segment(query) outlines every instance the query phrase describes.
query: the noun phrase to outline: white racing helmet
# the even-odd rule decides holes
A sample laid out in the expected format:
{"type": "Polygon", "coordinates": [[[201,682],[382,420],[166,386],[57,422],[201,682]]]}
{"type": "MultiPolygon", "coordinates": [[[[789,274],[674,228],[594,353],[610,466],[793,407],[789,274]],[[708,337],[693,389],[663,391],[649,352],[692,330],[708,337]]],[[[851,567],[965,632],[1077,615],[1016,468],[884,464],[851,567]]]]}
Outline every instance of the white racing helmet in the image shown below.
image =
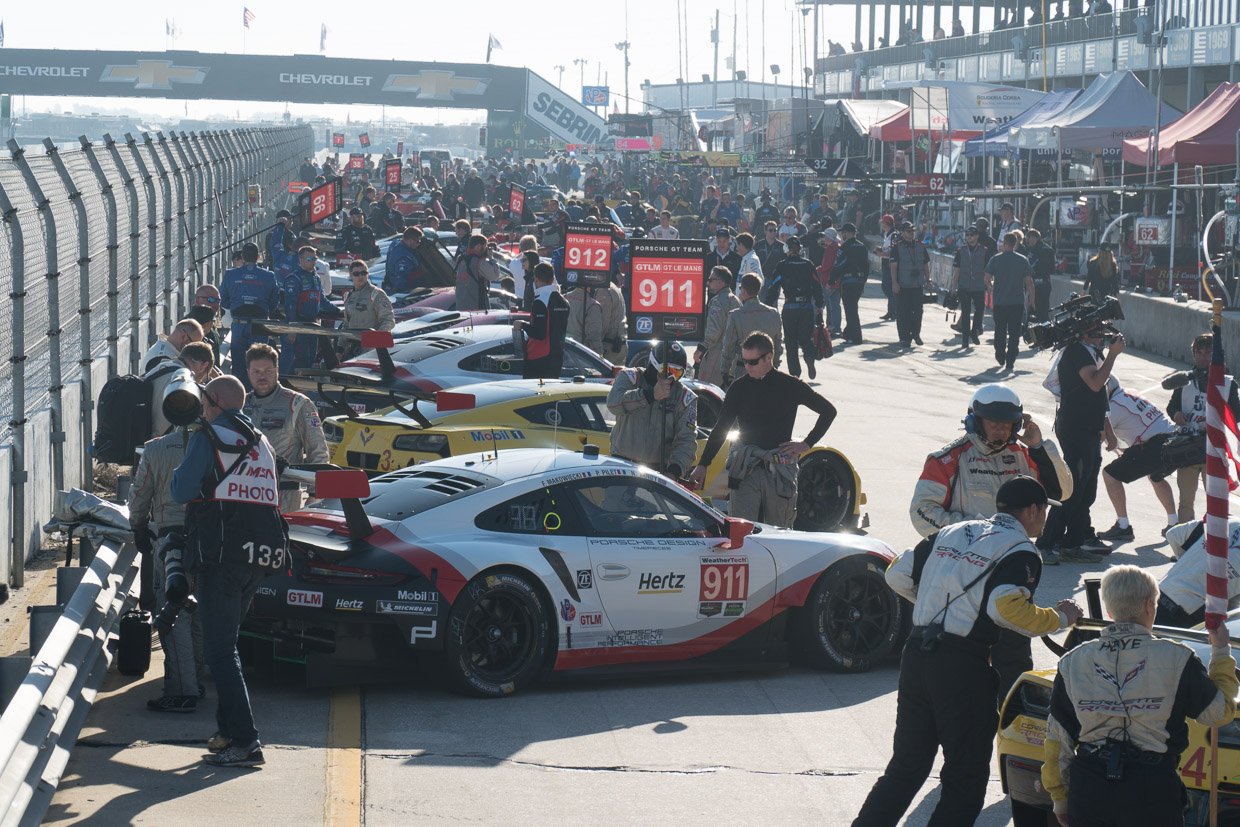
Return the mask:
{"type": "Polygon", "coordinates": [[[1002,383],[993,383],[981,386],[972,397],[965,421],[966,431],[984,436],[980,419],[1002,422],[1008,422],[1018,425],[1023,421],[1023,408],[1019,396],[1008,386],[1002,383]]]}

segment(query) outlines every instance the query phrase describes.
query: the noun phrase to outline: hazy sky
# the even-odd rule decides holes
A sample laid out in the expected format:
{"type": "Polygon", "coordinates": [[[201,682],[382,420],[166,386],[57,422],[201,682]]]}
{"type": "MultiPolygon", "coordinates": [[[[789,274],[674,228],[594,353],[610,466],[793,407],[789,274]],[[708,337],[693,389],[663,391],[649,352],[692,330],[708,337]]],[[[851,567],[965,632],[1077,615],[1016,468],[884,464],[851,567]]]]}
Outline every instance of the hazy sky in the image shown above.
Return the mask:
{"type": "MultiPolygon", "coordinates": [[[[529,67],[553,83],[560,80],[559,64],[565,66],[563,86],[575,92],[583,70],[572,61],[584,57],[587,85],[606,75],[615,96],[623,95],[623,57],[614,44],[625,39],[627,5],[631,97],[639,100],[641,81],[672,82],[679,76],[676,7],[687,3],[688,79],[712,71],[710,33],[716,8],[720,9],[720,79],[732,76],[724,61],[732,53],[734,8],[738,17],[737,66],[759,81],[767,64],[779,63],[786,83],[792,62],[799,77],[805,64],[800,49],[803,18],[807,48],[812,48],[812,28],[791,0],[609,0],[581,4],[581,14],[565,14],[574,3],[506,0],[412,0],[392,3],[253,0],[236,3],[135,0],[119,5],[83,0],[59,0],[53,14],[41,3],[7,4],[2,13],[6,47],[144,50],[175,49],[238,53],[244,50],[256,54],[319,53],[320,24],[328,27],[326,55],[336,57],[483,62],[489,32],[504,46],[493,53],[493,63],[529,67]],[[248,31],[242,28],[243,5],[257,15],[248,31]],[[179,33],[174,40],[165,36],[165,20],[173,20],[179,33]]],[[[75,113],[126,106],[164,115],[182,115],[186,106],[179,101],[100,99],[93,103],[67,99],[29,99],[29,109],[72,108],[75,113]]],[[[851,8],[821,8],[820,54],[826,54],[826,35],[851,43],[855,16],[851,8]]],[[[188,102],[189,117],[277,112],[283,108],[270,104],[188,102]]],[[[290,106],[293,116],[318,114],[357,119],[378,118],[378,107],[290,106]]],[[[460,112],[388,108],[388,115],[426,122],[463,120],[460,112]]]]}

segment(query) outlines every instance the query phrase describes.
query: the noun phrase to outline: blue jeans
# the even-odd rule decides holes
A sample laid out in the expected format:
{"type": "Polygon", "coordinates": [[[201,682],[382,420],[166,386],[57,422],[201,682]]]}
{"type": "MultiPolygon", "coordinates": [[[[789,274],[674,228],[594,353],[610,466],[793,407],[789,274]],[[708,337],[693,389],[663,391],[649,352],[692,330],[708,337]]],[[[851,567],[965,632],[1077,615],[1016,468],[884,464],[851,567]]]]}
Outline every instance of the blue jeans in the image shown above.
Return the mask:
{"type": "Polygon", "coordinates": [[[215,681],[218,700],[217,717],[218,731],[238,745],[248,745],[258,739],[246,684],[242,673],[237,644],[240,625],[263,575],[259,569],[245,564],[223,563],[206,565],[198,576],[197,593],[202,624],[205,661],[215,681]]]}
{"type": "Polygon", "coordinates": [[[837,332],[841,329],[842,314],[841,301],[841,291],[839,287],[833,288],[824,288],[826,303],[826,310],[827,326],[829,330],[837,332]]]}

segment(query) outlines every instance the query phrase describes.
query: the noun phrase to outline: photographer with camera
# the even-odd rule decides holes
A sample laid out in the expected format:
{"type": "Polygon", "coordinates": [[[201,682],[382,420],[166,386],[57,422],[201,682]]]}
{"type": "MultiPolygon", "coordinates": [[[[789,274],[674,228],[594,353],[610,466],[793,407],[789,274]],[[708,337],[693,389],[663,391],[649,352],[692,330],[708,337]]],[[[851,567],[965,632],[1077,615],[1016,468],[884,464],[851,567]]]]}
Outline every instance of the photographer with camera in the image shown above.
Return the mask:
{"type": "Polygon", "coordinates": [[[1033,543],[1045,523],[1047,506],[1052,503],[1041,483],[1029,476],[1017,476],[1002,484],[996,495],[996,512],[991,518],[957,523],[933,534],[902,554],[887,568],[886,582],[913,605],[913,628],[901,656],[896,727],[891,761],[869,795],[853,827],[895,826],[929,775],[938,747],[943,747],[942,795],[928,823],[947,825],[974,824],[984,803],[998,714],[995,703],[998,680],[988,658],[1003,629],[1029,636],[1049,634],[1073,625],[1083,614],[1072,600],[1060,600],[1054,608],[1042,608],[1031,602],[1041,576],[1041,558],[1033,543]]]}
{"type": "Polygon", "coordinates": [[[1038,544],[1046,559],[1070,562],[1099,562],[1098,552],[1109,552],[1109,547],[1098,539],[1092,526],[1090,510],[1096,498],[1098,479],[1101,468],[1103,433],[1109,406],[1106,385],[1116,360],[1125,348],[1125,338],[1107,323],[1110,318],[1123,318],[1116,303],[1109,302],[1097,307],[1087,297],[1068,301],[1055,311],[1058,316],[1068,313],[1068,320],[1030,327],[1031,338],[1040,346],[1046,346],[1048,336],[1055,345],[1067,341],[1054,368],[1054,377],[1059,389],[1059,402],[1054,428],[1064,459],[1073,477],[1073,495],[1062,505],[1052,509],[1038,544]],[[1112,340],[1104,358],[1103,351],[1108,337],[1112,340]]]}
{"type": "Polygon", "coordinates": [[[136,548],[143,554],[152,556],[157,631],[164,656],[163,695],[146,703],[151,711],[193,713],[201,695],[195,642],[201,639],[200,624],[193,613],[197,605],[193,594],[194,584],[184,565],[185,529],[184,506],[174,500],[170,492],[173,473],[183,460],[189,437],[186,427],[177,427],[167,434],[146,442],[133,480],[129,510],[136,548]]]}
{"type": "Polygon", "coordinates": [[[1055,815],[1061,825],[1118,824],[1183,825],[1185,790],[1176,769],[1188,741],[1185,719],[1191,717],[1207,727],[1229,723],[1235,715],[1238,683],[1226,623],[1207,631],[1212,655],[1208,671],[1191,649],[1181,643],[1160,639],[1151,633],[1159,601],[1159,586],[1151,574],[1133,565],[1112,567],[1101,579],[1102,602],[1115,622],[1103,630],[1100,637],[1077,646],[1060,660],[1052,691],[1041,773],[1042,784],[1053,800],[1055,815]]]}

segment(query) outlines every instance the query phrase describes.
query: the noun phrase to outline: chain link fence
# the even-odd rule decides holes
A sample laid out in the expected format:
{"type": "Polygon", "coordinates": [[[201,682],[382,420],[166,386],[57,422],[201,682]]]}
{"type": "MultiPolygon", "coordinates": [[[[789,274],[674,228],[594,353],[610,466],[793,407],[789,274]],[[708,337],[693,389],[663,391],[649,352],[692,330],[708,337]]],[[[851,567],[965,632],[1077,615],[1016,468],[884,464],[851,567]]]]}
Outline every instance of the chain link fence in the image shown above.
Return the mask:
{"type": "Polygon", "coordinates": [[[7,156],[0,151],[0,295],[10,296],[9,312],[0,311],[0,491],[7,495],[7,530],[0,532],[0,582],[20,586],[25,561],[41,544],[41,525],[51,517],[55,491],[90,484],[94,400],[105,381],[118,374],[140,373],[139,358],[192,304],[194,291],[202,283],[218,283],[228,263],[228,249],[271,222],[269,217],[291,200],[287,190],[303,159],[313,153],[311,128],[292,126],[189,133],[127,135],[68,147],[45,140],[42,147],[9,143],[7,156]]]}

